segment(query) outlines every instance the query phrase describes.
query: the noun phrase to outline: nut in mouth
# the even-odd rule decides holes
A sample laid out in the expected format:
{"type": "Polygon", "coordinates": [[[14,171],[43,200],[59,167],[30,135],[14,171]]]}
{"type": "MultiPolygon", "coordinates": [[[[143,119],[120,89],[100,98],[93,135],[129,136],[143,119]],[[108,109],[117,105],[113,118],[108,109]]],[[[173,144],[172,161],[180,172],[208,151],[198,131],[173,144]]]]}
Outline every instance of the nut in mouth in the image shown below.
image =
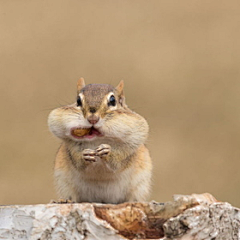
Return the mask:
{"type": "Polygon", "coordinates": [[[98,130],[93,127],[89,128],[73,128],[71,131],[71,135],[75,138],[85,138],[89,139],[99,136],[99,137],[103,135],[98,131],[98,130]]]}

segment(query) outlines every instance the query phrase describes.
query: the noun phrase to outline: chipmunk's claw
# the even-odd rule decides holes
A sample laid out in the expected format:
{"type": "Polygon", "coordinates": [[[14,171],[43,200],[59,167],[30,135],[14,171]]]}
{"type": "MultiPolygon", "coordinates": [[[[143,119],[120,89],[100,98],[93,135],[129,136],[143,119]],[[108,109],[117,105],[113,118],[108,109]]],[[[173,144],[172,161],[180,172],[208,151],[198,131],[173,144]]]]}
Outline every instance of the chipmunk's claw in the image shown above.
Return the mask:
{"type": "Polygon", "coordinates": [[[58,199],[56,202],[56,200],[52,200],[51,199],[50,204],[70,204],[75,203],[75,202],[69,199],[58,199]]]}
{"type": "Polygon", "coordinates": [[[99,145],[97,149],[96,147],[96,155],[99,156],[99,157],[108,155],[111,151],[111,146],[107,144],[101,144],[100,147],[99,145]]]}
{"type": "Polygon", "coordinates": [[[83,157],[84,160],[87,161],[92,162],[96,162],[97,158],[96,160],[96,151],[91,149],[84,149],[82,153],[83,157]]]}

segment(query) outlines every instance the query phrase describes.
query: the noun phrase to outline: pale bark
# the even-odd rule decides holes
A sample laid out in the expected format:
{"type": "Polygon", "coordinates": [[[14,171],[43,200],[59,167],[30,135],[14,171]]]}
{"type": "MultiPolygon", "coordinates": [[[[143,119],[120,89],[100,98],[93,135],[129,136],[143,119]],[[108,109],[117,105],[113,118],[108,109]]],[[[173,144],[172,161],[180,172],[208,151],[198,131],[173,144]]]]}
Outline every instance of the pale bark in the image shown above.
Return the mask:
{"type": "Polygon", "coordinates": [[[116,240],[125,239],[156,239],[169,240],[167,239],[196,240],[235,240],[240,239],[240,210],[232,206],[228,203],[218,202],[209,194],[198,195],[194,194],[190,196],[174,195],[174,201],[165,203],[150,202],[148,203],[126,203],[117,205],[88,203],[76,204],[51,204],[29,205],[0,206],[0,239],[59,239],[84,239],[88,240],[93,239],[116,240]]]}

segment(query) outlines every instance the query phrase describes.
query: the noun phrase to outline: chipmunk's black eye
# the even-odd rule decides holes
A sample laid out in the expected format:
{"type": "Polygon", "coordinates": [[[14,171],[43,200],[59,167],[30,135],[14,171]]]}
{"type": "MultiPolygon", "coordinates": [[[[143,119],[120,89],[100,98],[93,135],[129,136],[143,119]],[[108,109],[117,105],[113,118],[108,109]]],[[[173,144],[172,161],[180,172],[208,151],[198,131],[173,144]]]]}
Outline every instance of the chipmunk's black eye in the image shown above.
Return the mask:
{"type": "Polygon", "coordinates": [[[115,95],[111,95],[109,99],[108,106],[116,106],[116,100],[114,96],[115,95]]]}
{"type": "Polygon", "coordinates": [[[80,107],[82,106],[82,102],[80,96],[77,96],[77,106],[81,106],[80,107]]]}

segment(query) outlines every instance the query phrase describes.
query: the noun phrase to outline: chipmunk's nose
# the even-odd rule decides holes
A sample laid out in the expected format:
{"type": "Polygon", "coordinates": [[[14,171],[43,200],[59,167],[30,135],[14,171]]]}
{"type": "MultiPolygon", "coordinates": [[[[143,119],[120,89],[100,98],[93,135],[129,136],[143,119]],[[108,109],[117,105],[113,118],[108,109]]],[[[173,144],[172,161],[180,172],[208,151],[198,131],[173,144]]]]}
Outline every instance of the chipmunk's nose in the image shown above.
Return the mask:
{"type": "Polygon", "coordinates": [[[89,110],[93,115],[96,111],[96,108],[94,107],[90,107],[89,110]]]}
{"type": "Polygon", "coordinates": [[[90,124],[94,125],[95,124],[99,121],[99,117],[96,115],[93,114],[89,116],[88,115],[87,120],[88,120],[90,124]]]}

